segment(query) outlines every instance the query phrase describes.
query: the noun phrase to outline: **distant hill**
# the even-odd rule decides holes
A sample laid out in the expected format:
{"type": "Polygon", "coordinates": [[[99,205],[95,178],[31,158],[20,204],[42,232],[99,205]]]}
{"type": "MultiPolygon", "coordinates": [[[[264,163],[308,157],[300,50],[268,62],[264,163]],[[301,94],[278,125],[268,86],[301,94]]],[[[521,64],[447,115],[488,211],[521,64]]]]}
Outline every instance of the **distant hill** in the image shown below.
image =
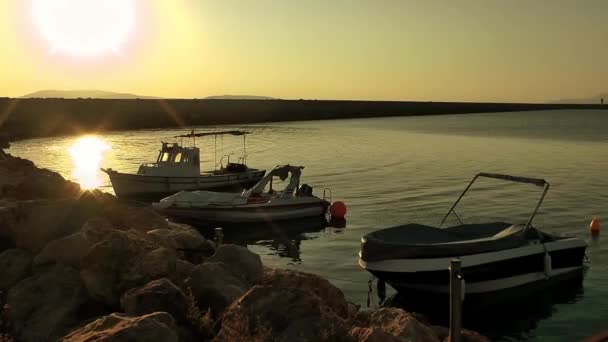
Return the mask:
{"type": "Polygon", "coordinates": [[[221,95],[217,96],[209,96],[204,99],[212,99],[231,100],[276,100],[277,98],[270,97],[264,96],[242,95],[221,95]]]}
{"type": "Polygon", "coordinates": [[[43,90],[23,96],[22,98],[56,98],[73,99],[82,98],[105,99],[157,99],[159,97],[143,96],[127,93],[121,93],[96,90],[71,90],[67,91],[59,90],[43,90]]]}
{"type": "Polygon", "coordinates": [[[588,98],[580,98],[562,99],[550,102],[552,103],[563,104],[599,104],[602,98],[604,99],[604,103],[608,105],[608,93],[604,93],[588,98]]]}

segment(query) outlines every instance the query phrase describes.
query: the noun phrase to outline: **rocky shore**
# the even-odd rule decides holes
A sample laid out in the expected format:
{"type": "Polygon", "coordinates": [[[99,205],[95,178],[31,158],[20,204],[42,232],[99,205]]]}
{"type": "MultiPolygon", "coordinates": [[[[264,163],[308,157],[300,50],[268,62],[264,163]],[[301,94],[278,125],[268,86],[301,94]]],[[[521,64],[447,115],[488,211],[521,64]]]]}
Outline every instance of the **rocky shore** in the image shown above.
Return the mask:
{"type": "MultiPolygon", "coordinates": [[[[190,226],[171,223],[149,208],[127,207],[111,195],[97,191],[84,192],[75,184],[65,180],[57,173],[37,168],[32,162],[14,157],[0,150],[0,296],[3,309],[0,318],[0,341],[290,341],[425,341],[434,342],[447,340],[446,328],[434,326],[419,315],[394,308],[384,308],[368,311],[348,302],[340,290],[319,276],[290,270],[264,267],[259,256],[242,246],[226,245],[217,246],[190,226]]],[[[465,341],[488,341],[482,335],[465,330],[465,341]]]]}

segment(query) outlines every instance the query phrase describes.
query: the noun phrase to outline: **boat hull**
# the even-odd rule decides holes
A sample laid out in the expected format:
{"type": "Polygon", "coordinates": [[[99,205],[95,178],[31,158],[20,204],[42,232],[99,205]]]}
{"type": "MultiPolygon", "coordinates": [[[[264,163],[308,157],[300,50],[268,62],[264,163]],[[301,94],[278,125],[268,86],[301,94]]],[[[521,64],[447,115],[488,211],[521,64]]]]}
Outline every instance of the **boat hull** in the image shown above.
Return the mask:
{"type": "Polygon", "coordinates": [[[247,188],[257,183],[265,174],[265,170],[253,170],[241,173],[230,173],[217,175],[213,174],[196,177],[166,177],[119,173],[120,172],[109,170],[104,170],[109,176],[116,196],[120,198],[157,200],[171,195],[181,191],[210,190],[239,190],[243,188],[247,188]]]}
{"type": "MultiPolygon", "coordinates": [[[[545,264],[545,250],[542,244],[534,244],[522,247],[493,252],[461,256],[462,272],[465,283],[465,296],[468,302],[474,301],[482,304],[489,299],[508,292],[517,295],[531,289],[553,284],[556,279],[565,279],[581,275],[583,270],[586,245],[581,239],[569,238],[546,243],[545,245],[551,258],[551,267],[548,271],[545,264]]],[[[390,285],[401,294],[432,296],[447,298],[449,294],[449,267],[451,258],[402,259],[386,260],[368,263],[360,259],[360,265],[378,278],[390,285]]]]}
{"type": "Polygon", "coordinates": [[[323,217],[327,211],[328,204],[324,202],[316,202],[314,203],[269,206],[229,206],[202,208],[177,208],[173,207],[159,210],[164,214],[172,218],[183,221],[204,223],[225,224],[260,223],[271,223],[273,222],[315,217],[323,217]]]}

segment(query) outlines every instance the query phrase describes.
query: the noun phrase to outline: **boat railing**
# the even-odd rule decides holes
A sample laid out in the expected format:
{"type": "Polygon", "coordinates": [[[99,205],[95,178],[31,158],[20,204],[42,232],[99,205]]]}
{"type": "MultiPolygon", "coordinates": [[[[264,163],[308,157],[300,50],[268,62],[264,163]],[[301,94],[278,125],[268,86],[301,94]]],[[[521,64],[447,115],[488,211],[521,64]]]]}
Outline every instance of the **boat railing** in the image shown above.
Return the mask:
{"type": "Polygon", "coordinates": [[[482,172],[475,175],[444,217],[439,224],[440,228],[452,212],[461,224],[463,224],[463,222],[454,210],[460,201],[479,177],[492,178],[502,180],[537,185],[535,186],[543,187],[543,191],[537,203],[533,212],[526,223],[524,230],[527,230],[531,226],[532,222],[538,211],[549,189],[550,185],[546,180],[542,179],[507,175],[503,174],[487,173],[482,172]]]}
{"type": "Polygon", "coordinates": [[[332,192],[330,188],[325,188],[323,191],[323,200],[327,201],[331,203],[332,196],[332,192]]]}
{"type": "Polygon", "coordinates": [[[223,155],[220,159],[219,161],[215,166],[217,170],[219,164],[219,169],[223,169],[224,167],[224,159],[228,160],[227,161],[226,164],[227,166],[230,162],[230,158],[233,153],[228,153],[230,154],[223,155]]]}

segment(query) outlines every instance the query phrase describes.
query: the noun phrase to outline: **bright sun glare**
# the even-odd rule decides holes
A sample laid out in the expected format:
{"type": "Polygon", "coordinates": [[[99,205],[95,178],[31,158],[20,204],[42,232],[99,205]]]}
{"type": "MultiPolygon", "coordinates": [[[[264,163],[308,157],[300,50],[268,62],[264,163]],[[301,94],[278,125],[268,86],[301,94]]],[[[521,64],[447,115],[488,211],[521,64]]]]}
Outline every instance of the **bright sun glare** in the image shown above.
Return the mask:
{"type": "Polygon", "coordinates": [[[110,149],[110,146],[102,140],[93,136],[85,136],[78,139],[68,150],[74,165],[73,175],[83,189],[93,189],[98,187],[101,185],[101,181],[99,171],[100,166],[104,153],[110,149]]]}
{"type": "Polygon", "coordinates": [[[53,52],[85,57],[102,55],[108,53],[119,53],[121,48],[127,41],[135,23],[135,0],[32,0],[32,13],[36,28],[50,45],[53,52]]]}

